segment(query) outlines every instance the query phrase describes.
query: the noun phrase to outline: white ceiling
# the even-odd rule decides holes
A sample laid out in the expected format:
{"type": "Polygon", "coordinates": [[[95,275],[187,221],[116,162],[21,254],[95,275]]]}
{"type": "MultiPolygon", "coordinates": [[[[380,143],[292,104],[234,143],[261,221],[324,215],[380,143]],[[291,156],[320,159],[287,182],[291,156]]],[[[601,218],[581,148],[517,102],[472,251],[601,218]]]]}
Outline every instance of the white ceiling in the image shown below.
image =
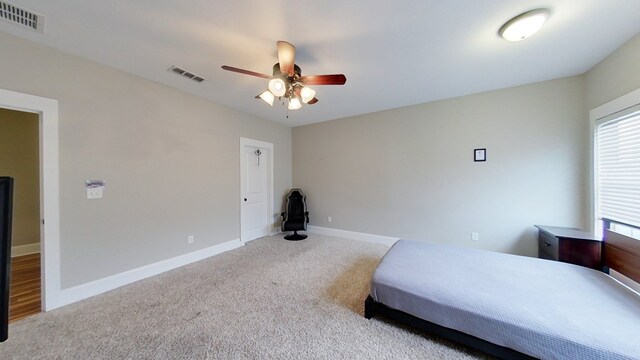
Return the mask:
{"type": "Polygon", "coordinates": [[[46,16],[44,35],[0,22],[0,30],[146,78],[257,116],[291,126],[302,125],[469,94],[584,73],[621,45],[640,32],[640,0],[399,0],[326,0],[216,1],[138,0],[134,1],[96,0],[10,0],[46,16]],[[276,104],[272,107],[253,97],[266,89],[267,80],[224,71],[219,66],[228,65],[268,74],[277,61],[276,40],[287,40],[297,47],[296,63],[302,68],[303,75],[343,73],[348,77],[345,86],[315,86],[319,103],[287,113],[286,107],[276,104]],[[517,14],[538,7],[549,7],[553,14],[539,33],[522,42],[510,43],[498,37],[497,30],[506,21],[517,14]],[[208,79],[199,84],[166,71],[172,64],[182,67],[208,79]]]}

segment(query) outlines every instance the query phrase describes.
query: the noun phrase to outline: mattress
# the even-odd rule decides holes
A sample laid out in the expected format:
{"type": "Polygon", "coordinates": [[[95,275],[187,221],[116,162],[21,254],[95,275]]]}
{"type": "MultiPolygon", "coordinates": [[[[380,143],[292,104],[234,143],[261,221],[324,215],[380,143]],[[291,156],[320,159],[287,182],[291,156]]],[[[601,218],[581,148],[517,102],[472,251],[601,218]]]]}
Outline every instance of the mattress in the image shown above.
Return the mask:
{"type": "Polygon", "coordinates": [[[457,330],[501,346],[507,347],[528,355],[544,359],[640,359],[640,296],[605,273],[571,264],[447,245],[408,240],[398,240],[383,258],[373,274],[370,295],[376,301],[392,308],[445,327],[457,330]]]}

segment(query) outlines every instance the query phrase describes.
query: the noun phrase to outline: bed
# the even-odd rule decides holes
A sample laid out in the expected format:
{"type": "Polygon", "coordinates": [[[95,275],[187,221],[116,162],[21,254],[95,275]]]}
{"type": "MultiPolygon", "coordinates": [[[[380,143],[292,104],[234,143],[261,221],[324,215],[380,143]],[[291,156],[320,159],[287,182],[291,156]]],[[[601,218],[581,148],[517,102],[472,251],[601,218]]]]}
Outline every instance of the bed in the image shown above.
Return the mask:
{"type": "MultiPolygon", "coordinates": [[[[446,245],[399,239],[382,259],[372,277],[370,296],[365,301],[365,317],[370,319],[374,316],[381,315],[450,339],[503,359],[640,359],[640,295],[603,272],[572,264],[446,245]]],[[[640,241],[607,231],[605,235],[603,262],[607,271],[610,267],[636,281],[640,281],[640,241]]]]}

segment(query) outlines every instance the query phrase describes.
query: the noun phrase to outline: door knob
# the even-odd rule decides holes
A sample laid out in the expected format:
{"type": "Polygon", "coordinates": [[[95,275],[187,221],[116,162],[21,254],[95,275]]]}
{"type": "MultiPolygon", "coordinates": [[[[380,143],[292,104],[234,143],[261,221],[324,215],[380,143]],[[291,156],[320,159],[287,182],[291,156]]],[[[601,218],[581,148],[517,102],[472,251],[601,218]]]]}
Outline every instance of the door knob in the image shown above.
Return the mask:
{"type": "Polygon", "coordinates": [[[244,198],[245,203],[247,200],[247,198],[244,198]]]}

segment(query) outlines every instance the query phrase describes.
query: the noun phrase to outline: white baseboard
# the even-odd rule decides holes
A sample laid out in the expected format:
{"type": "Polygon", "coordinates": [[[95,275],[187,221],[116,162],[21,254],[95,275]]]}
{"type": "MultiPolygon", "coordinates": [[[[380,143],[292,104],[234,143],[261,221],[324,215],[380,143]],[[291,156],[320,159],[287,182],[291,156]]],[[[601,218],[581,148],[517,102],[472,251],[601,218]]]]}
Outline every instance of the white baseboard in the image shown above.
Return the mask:
{"type": "Polygon", "coordinates": [[[344,230],[329,228],[314,226],[308,226],[308,232],[310,232],[324,235],[341,237],[349,239],[363,241],[373,243],[385,244],[390,246],[394,244],[400,238],[364,233],[356,232],[344,230]]]}
{"type": "Polygon", "coordinates": [[[242,246],[240,239],[236,239],[166,260],[144,266],[84,284],[61,290],[58,299],[47,307],[47,311],[91,297],[117,288],[164,272],[232,250],[242,246]]]}
{"type": "Polygon", "coordinates": [[[40,243],[33,243],[29,244],[16,246],[11,247],[11,257],[15,257],[20,256],[27,255],[31,254],[40,253],[40,243]]]}

